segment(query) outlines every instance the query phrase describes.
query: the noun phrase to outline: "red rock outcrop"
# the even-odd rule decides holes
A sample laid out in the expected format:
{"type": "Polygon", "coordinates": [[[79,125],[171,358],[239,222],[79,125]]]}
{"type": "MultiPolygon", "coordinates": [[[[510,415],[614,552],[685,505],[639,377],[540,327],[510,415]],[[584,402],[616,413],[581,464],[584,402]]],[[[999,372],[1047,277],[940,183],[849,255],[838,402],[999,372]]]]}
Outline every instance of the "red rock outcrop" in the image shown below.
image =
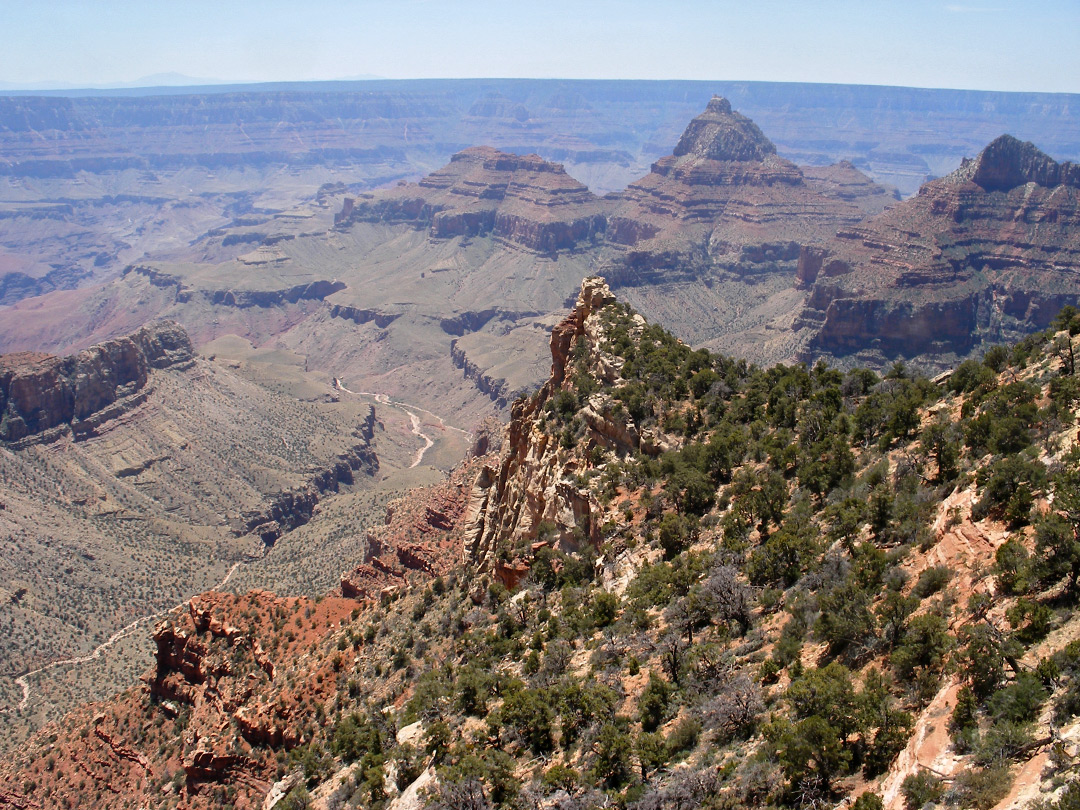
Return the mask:
{"type": "Polygon", "coordinates": [[[469,494],[468,485],[483,462],[481,458],[471,458],[455,469],[445,483],[427,489],[414,491],[407,498],[395,501],[388,507],[386,524],[369,530],[367,534],[368,545],[365,562],[341,574],[340,585],[343,596],[360,601],[375,600],[407,584],[411,576],[418,574],[426,578],[431,578],[447,573],[460,556],[461,528],[469,494]]]}
{"type": "Polygon", "coordinates": [[[103,714],[95,717],[95,726],[94,731],[95,735],[109,746],[118,758],[138,765],[145,773],[150,774],[153,770],[150,760],[147,756],[131,747],[115,739],[113,735],[103,729],[101,722],[104,718],[103,714]]]}
{"type": "Polygon", "coordinates": [[[561,165],[545,161],[536,155],[518,156],[487,147],[472,147],[454,155],[449,164],[414,184],[406,184],[385,193],[367,195],[346,202],[336,222],[340,228],[355,220],[406,223],[427,229],[432,238],[492,235],[540,253],[558,253],[601,236],[607,223],[599,200],[582,184],[567,175],[561,165]]]}
{"type": "MultiPolygon", "coordinates": [[[[303,741],[303,732],[297,721],[296,700],[324,699],[331,693],[334,680],[318,678],[305,685],[300,696],[278,681],[278,670],[295,665],[301,650],[349,615],[355,603],[334,596],[316,602],[302,598],[282,598],[263,591],[241,596],[211,592],[191,600],[186,611],[174,612],[156,626],[153,637],[157,647],[155,672],[147,679],[149,691],[159,700],[185,709],[189,716],[181,760],[190,790],[197,791],[200,784],[234,777],[237,772],[259,784],[262,793],[269,789],[274,773],[273,749],[290,749],[303,741]],[[248,745],[238,748],[236,740],[243,739],[248,745]]],[[[331,661],[314,662],[313,667],[331,666],[331,661]]]]}
{"type": "Polygon", "coordinates": [[[595,394],[581,413],[588,428],[587,438],[569,449],[539,426],[537,417],[552,396],[573,386],[567,372],[577,343],[587,341],[587,361],[592,377],[612,383],[617,378],[621,361],[602,347],[605,337],[601,311],[616,300],[604,280],[593,276],[584,280],[576,306],[569,316],[551,331],[552,372],[550,378],[535,396],[514,402],[505,447],[497,463],[484,465],[476,476],[463,523],[463,545],[465,562],[494,576],[508,586],[519,583],[528,571],[520,560],[506,561],[495,558],[499,549],[518,548],[536,542],[541,524],[548,524],[557,543],[571,550],[583,541],[600,543],[602,509],[590,489],[579,487],[575,476],[585,468],[584,458],[595,446],[606,447],[622,455],[640,452],[656,456],[669,442],[647,430],[639,430],[626,414],[615,417],[612,403],[595,394]]]}
{"type": "Polygon", "coordinates": [[[978,156],[948,176],[925,184],[918,195],[859,225],[842,229],[819,253],[808,253],[800,263],[800,282],[814,286],[798,323],[811,331],[808,354],[859,355],[859,360],[872,362],[898,356],[936,358],[946,365],[985,342],[1006,341],[1047,325],[1062,305],[1080,303],[1080,166],[1055,162],[1032,145],[1006,135],[995,140],[978,156]]]}
{"type": "Polygon", "coordinates": [[[139,402],[152,370],[193,362],[194,353],[190,340],[182,328],[174,322],[164,321],[146,326],[129,336],[108,341],[66,358],[34,353],[19,353],[0,356],[0,440],[11,442],[28,439],[47,441],[70,429],[77,437],[91,435],[98,424],[139,402]]]}
{"type": "Polygon", "coordinates": [[[169,613],[154,629],[157,664],[137,685],[103,703],[81,707],[34,738],[32,750],[21,765],[0,767],[0,807],[27,808],[77,806],[80,799],[96,807],[108,797],[131,801],[133,806],[155,806],[163,800],[173,806],[196,810],[221,807],[224,789],[236,810],[257,810],[278,778],[279,759],[290,749],[309,740],[324,718],[325,706],[335,695],[346,660],[338,639],[357,607],[355,601],[332,596],[317,599],[279,597],[261,590],[241,595],[210,592],[169,613]],[[29,773],[35,774],[33,790],[19,791],[29,773]]]}
{"type": "Polygon", "coordinates": [[[42,807],[42,805],[30,798],[11,790],[0,788],[0,807],[12,808],[12,810],[35,810],[42,807]]]}

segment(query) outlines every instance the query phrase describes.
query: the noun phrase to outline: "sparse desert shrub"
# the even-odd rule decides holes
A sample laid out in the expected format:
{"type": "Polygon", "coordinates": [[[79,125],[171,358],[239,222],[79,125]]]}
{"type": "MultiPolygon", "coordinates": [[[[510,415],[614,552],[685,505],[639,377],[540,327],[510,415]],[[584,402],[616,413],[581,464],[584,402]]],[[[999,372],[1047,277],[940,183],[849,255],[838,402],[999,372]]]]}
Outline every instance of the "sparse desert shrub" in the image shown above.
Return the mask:
{"type": "Polygon", "coordinates": [[[665,753],[668,761],[676,760],[692,750],[697,744],[702,728],[701,722],[693,716],[686,716],[681,719],[672,730],[665,743],[665,753]]]}
{"type": "Polygon", "coordinates": [[[1000,766],[982,769],[966,769],[958,775],[953,785],[944,796],[948,804],[978,810],[991,810],[1006,796],[1013,782],[1013,778],[1007,767],[1000,766]]]}
{"type": "Polygon", "coordinates": [[[915,774],[911,774],[904,779],[901,789],[905,799],[905,810],[921,810],[926,804],[938,801],[944,794],[944,788],[941,779],[928,771],[922,769],[915,774]]]}
{"type": "Polygon", "coordinates": [[[948,566],[941,565],[928,568],[921,573],[912,593],[920,599],[924,599],[942,590],[948,583],[951,577],[951,572],[948,566]]]}
{"type": "Polygon", "coordinates": [[[648,682],[639,701],[639,717],[642,727],[646,731],[655,731],[665,718],[673,690],[670,684],[654,672],[650,672],[648,682]]]}

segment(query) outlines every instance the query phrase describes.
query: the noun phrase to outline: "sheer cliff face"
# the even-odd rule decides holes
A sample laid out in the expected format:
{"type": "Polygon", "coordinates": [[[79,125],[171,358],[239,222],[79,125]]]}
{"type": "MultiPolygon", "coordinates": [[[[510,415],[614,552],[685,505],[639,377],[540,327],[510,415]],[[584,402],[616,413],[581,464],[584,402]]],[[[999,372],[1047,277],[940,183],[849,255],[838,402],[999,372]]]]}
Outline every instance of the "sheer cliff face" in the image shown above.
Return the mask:
{"type": "Polygon", "coordinates": [[[574,448],[565,448],[537,427],[536,420],[544,406],[566,383],[568,363],[573,346],[599,324],[599,310],[615,300],[603,279],[591,278],[584,281],[575,308],[567,318],[553,329],[551,337],[552,373],[548,381],[534,397],[515,402],[508,431],[508,442],[497,464],[484,466],[477,477],[466,512],[464,527],[464,553],[466,560],[479,568],[500,574],[495,556],[498,547],[536,541],[541,522],[551,523],[561,540],[571,541],[574,526],[585,526],[586,535],[598,528],[589,518],[596,506],[590,493],[572,483],[573,473],[581,468],[574,448]]]}
{"type": "Polygon", "coordinates": [[[192,361],[194,356],[189,337],[177,323],[165,321],[146,326],[131,335],[102,343],[78,354],[63,358],[35,353],[23,353],[0,356],[0,440],[13,441],[36,437],[46,441],[51,434],[70,428],[77,433],[93,431],[93,417],[126,397],[135,397],[146,386],[150,369],[167,367],[192,361]]]}
{"type": "Polygon", "coordinates": [[[1080,266],[1080,171],[1075,164],[1055,162],[1032,145],[1003,135],[951,175],[924,185],[917,196],[856,227],[842,229],[819,253],[804,255],[799,276],[812,289],[800,323],[814,330],[811,351],[839,356],[869,351],[889,356],[935,355],[948,365],[953,357],[972,351],[982,340],[1001,341],[1047,325],[1063,304],[1080,302],[1074,269],[1080,266]]]}

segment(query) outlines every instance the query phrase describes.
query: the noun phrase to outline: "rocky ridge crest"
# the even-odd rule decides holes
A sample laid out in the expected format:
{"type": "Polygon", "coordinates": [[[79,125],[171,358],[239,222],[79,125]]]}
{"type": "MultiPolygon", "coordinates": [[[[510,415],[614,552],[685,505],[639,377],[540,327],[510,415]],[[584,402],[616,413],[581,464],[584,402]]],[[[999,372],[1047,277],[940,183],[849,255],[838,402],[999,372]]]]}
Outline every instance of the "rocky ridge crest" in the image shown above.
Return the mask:
{"type": "Polygon", "coordinates": [[[1080,187],[1080,165],[1068,162],[1058,163],[1029,142],[1024,142],[1010,135],[1006,134],[995,139],[973,161],[965,161],[961,168],[954,174],[956,179],[963,178],[975,183],[987,191],[1007,191],[1017,186],[1029,183],[1050,187],[1061,185],[1080,187]]]}
{"type": "MultiPolygon", "coordinates": [[[[504,450],[495,463],[486,463],[480,470],[470,495],[463,524],[463,551],[465,562],[513,587],[522,572],[499,556],[500,550],[551,545],[575,552],[585,541],[599,546],[604,512],[591,489],[578,483],[575,477],[589,466],[584,456],[595,447],[609,449],[621,456],[643,453],[652,457],[678,444],[677,440],[652,429],[640,429],[608,394],[594,393],[579,413],[587,428],[586,438],[568,447],[540,428],[544,410],[561,391],[574,391],[576,370],[608,385],[618,382],[621,359],[603,348],[607,338],[601,312],[616,300],[604,279],[594,276],[584,280],[573,312],[551,331],[552,372],[549,380],[534,396],[517,400],[513,405],[504,450]]],[[[644,327],[645,321],[637,316],[638,327],[644,327]]]]}

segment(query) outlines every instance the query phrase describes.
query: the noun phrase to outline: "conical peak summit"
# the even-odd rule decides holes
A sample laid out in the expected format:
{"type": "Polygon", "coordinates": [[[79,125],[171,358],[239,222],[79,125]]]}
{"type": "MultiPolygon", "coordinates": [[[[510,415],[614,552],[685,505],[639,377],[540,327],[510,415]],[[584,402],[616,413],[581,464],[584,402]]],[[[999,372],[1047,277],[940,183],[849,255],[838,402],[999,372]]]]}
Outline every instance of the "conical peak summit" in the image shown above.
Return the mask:
{"type": "Polygon", "coordinates": [[[777,152],[775,147],[751,119],[732,111],[730,103],[725,97],[715,96],[709,102],[705,111],[690,122],[673,152],[674,157],[689,155],[697,158],[722,161],[760,161],[777,152]]]}
{"type": "Polygon", "coordinates": [[[721,96],[714,95],[710,100],[706,108],[706,113],[712,113],[728,115],[732,114],[732,109],[729,100],[721,96]]]}
{"type": "Polygon", "coordinates": [[[1080,165],[1065,162],[1059,163],[1044,153],[1033,144],[1006,134],[994,139],[974,160],[968,161],[956,172],[961,179],[970,180],[988,191],[1004,191],[1032,182],[1042,186],[1071,185],[1080,185],[1080,165]]]}

